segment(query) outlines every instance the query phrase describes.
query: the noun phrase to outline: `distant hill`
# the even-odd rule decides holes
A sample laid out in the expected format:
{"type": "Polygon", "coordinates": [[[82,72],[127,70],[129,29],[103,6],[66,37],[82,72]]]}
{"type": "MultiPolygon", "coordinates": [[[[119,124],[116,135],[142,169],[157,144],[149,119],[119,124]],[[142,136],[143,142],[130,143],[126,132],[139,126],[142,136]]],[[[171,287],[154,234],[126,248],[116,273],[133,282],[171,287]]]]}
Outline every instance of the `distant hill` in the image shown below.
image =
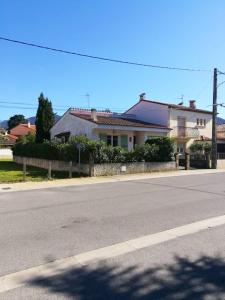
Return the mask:
{"type": "Polygon", "coordinates": [[[225,119],[218,117],[217,118],[217,125],[225,124],[225,119]]]}
{"type": "Polygon", "coordinates": [[[5,121],[0,121],[0,127],[3,128],[7,128],[8,124],[8,120],[3,120],[5,121]]]}
{"type": "MultiPolygon", "coordinates": [[[[8,120],[3,120],[5,121],[0,121],[0,127],[3,128],[7,128],[8,124],[8,120]]],[[[30,123],[34,125],[35,123],[36,118],[37,117],[33,116],[26,119],[30,122],[30,123]]],[[[55,121],[57,122],[61,117],[62,116],[56,115],[55,116],[55,121]]]]}

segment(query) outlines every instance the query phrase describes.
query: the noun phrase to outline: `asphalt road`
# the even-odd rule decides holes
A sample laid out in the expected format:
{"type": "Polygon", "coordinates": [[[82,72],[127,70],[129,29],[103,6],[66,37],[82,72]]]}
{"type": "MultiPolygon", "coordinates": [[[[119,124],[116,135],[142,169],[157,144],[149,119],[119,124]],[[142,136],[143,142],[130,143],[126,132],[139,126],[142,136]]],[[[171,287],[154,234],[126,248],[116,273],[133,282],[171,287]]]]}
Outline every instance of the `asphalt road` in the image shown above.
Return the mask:
{"type": "MultiPolygon", "coordinates": [[[[65,258],[134,239],[210,218],[225,215],[225,173],[210,174],[151,179],[61,188],[53,188],[20,192],[0,193],[0,278],[8,274],[38,266],[54,260],[65,258]]],[[[219,299],[225,299],[225,225],[186,235],[170,241],[160,243],[122,255],[110,258],[101,262],[95,262],[65,270],[55,276],[39,278],[30,278],[26,285],[0,294],[0,299],[120,299],[219,299]]]]}

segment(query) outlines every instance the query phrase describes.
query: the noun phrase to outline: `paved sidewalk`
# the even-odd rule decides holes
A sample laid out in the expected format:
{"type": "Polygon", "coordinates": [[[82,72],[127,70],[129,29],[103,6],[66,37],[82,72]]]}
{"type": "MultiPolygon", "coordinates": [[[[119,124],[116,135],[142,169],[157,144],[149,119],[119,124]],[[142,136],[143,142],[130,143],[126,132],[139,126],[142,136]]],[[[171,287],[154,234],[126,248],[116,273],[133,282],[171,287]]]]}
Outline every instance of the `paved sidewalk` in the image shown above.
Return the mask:
{"type": "Polygon", "coordinates": [[[199,174],[209,174],[225,172],[225,170],[214,170],[208,169],[204,170],[203,169],[199,170],[184,170],[163,172],[145,173],[134,174],[118,175],[113,176],[91,177],[87,177],[68,179],[64,179],[48,181],[38,182],[26,182],[3,184],[0,183],[0,192],[10,192],[28,190],[43,189],[48,188],[59,187],[74,186],[94,184],[115,182],[124,181],[138,180],[145,179],[158,178],[178,176],[187,176],[199,174]]]}

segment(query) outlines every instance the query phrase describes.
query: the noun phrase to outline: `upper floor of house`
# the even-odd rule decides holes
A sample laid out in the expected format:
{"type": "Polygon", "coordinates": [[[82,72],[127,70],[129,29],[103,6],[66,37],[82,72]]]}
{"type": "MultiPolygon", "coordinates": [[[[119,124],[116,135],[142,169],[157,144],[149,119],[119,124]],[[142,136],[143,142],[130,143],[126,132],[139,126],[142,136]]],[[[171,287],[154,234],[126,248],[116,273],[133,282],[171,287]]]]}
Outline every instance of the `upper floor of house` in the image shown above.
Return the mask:
{"type": "Polygon", "coordinates": [[[132,115],[136,119],[157,124],[166,126],[172,129],[169,134],[171,137],[183,139],[197,139],[201,137],[205,137],[210,138],[212,135],[212,112],[207,110],[199,109],[196,106],[196,101],[191,99],[188,106],[184,106],[183,103],[175,104],[171,104],[157,101],[147,100],[144,98],[144,94],[141,94],[138,102],[128,110],[124,113],[132,115]]]}

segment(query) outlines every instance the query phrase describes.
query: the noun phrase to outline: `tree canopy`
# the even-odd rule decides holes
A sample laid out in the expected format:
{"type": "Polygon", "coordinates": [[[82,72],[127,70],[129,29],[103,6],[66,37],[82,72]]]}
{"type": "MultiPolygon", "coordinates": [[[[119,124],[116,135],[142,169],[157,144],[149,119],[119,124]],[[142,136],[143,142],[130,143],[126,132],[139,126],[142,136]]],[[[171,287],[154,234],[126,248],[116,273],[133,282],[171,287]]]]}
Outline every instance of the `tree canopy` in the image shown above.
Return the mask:
{"type": "Polygon", "coordinates": [[[9,130],[13,128],[22,123],[26,123],[26,119],[25,119],[24,115],[20,114],[17,114],[11,117],[10,118],[8,121],[8,128],[9,130]]]}
{"type": "Polygon", "coordinates": [[[36,116],[36,123],[35,121],[36,129],[36,143],[43,143],[44,140],[49,140],[50,138],[50,130],[54,123],[55,116],[53,112],[52,105],[51,101],[44,97],[43,93],[41,93],[38,99],[39,104],[36,116]]]}

